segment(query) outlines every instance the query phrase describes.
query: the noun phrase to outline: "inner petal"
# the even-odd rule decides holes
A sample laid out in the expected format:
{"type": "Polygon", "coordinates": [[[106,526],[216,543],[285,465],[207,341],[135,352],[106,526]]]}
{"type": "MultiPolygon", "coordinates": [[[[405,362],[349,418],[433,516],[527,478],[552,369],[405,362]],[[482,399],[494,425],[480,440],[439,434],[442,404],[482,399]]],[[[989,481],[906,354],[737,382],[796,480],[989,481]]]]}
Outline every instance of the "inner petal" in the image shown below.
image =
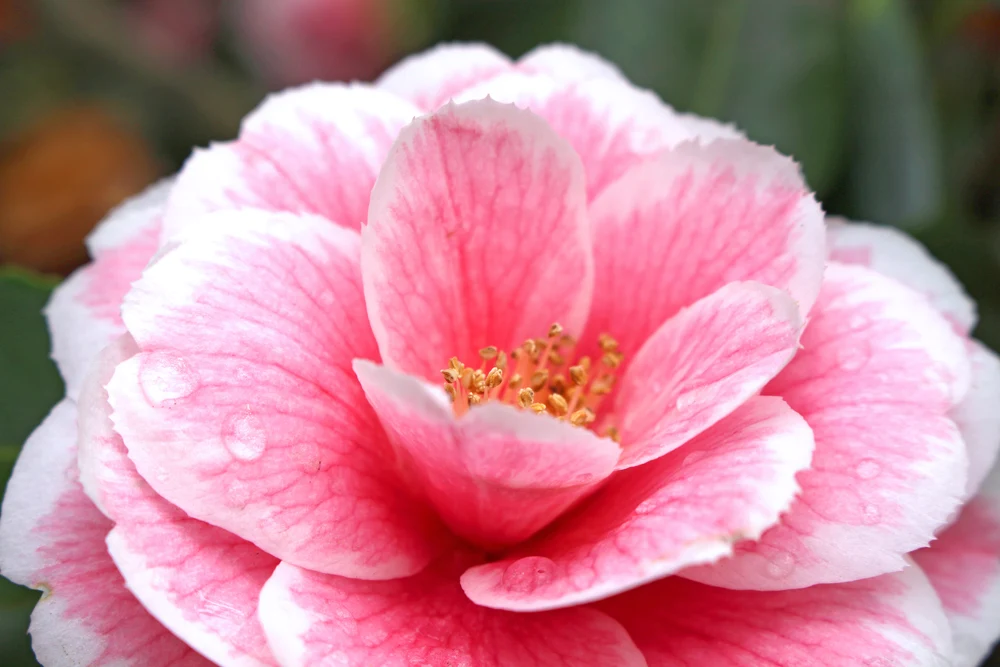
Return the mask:
{"type": "Polygon", "coordinates": [[[478,364],[468,364],[453,356],[441,373],[456,416],[460,417],[476,406],[488,403],[500,403],[550,416],[578,427],[589,428],[615,441],[620,441],[618,428],[612,423],[611,415],[600,413],[601,404],[613,388],[624,357],[615,339],[606,333],[598,337],[596,349],[601,353],[596,359],[577,353],[577,341],[565,331],[559,323],[553,323],[543,337],[528,339],[508,353],[491,345],[479,350],[478,364]]]}

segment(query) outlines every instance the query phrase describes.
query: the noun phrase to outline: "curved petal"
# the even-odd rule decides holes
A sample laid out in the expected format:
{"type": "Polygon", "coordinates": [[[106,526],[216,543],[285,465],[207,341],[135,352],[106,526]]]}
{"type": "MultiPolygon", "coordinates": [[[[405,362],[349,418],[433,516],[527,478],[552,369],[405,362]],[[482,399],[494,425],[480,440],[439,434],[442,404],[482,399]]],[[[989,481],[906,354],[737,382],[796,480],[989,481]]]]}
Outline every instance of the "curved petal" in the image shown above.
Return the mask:
{"type": "Polygon", "coordinates": [[[956,521],[939,534],[930,547],[915,552],[912,556],[925,572],[941,599],[952,629],[956,653],[952,667],[974,667],[980,664],[1000,637],[1000,469],[995,469],[984,482],[980,494],[967,503],[956,521]]]}
{"type": "Polygon", "coordinates": [[[830,259],[838,262],[863,265],[905,284],[923,294],[963,333],[968,334],[976,323],[976,307],[959,282],[947,267],[936,259],[917,241],[908,235],[892,227],[846,221],[840,218],[829,218],[827,239],[830,259]]]}
{"type": "Polygon", "coordinates": [[[456,553],[411,578],[382,582],[366,582],[315,573],[282,563],[265,587],[261,597],[261,619],[271,643],[283,667],[303,667],[321,664],[368,665],[399,667],[414,665],[475,665],[479,667],[552,667],[645,667],[644,659],[619,624],[595,609],[579,608],[532,614],[515,614],[478,607],[464,596],[458,584],[458,574],[472,559],[456,553]]]}
{"type": "Polygon", "coordinates": [[[34,651],[39,662],[49,667],[95,667],[112,664],[127,667],[208,667],[211,663],[183,643],[152,617],[127,589],[107,550],[104,539],[112,525],[85,496],[77,480],[75,455],[76,407],[70,399],[63,399],[27,441],[6,490],[0,521],[0,573],[11,580],[45,592],[33,612],[30,629],[34,651]]]}
{"type": "Polygon", "coordinates": [[[798,475],[803,491],[779,525],[766,532],[759,541],[738,544],[735,557],[682,573],[699,582],[734,588],[785,589],[860,579],[902,569],[906,553],[924,546],[958,506],[965,489],[967,461],[964,444],[947,412],[968,384],[968,361],[961,338],[923,296],[864,267],[833,264],[828,267],[822,292],[802,339],[802,350],[764,392],[780,396],[807,421],[815,434],[816,446],[811,469],[798,475]]]}
{"type": "Polygon", "coordinates": [[[503,559],[474,567],[463,574],[461,581],[466,594],[479,605],[518,611],[533,611],[563,607],[603,598],[663,577],[691,565],[710,562],[731,553],[734,540],[759,537],[789,507],[798,490],[794,475],[809,466],[813,446],[812,435],[804,420],[777,398],[755,398],[678,451],[613,477],[607,485],[537,539],[503,559]]]}
{"type": "Polygon", "coordinates": [[[376,86],[414,103],[423,111],[433,111],[466,88],[513,67],[510,59],[489,45],[478,43],[454,43],[438,45],[426,51],[409,56],[387,70],[376,82],[376,86]]]}
{"type": "Polygon", "coordinates": [[[752,280],[783,289],[796,300],[803,318],[808,314],[821,284],[824,261],[823,212],[806,188],[795,163],[772,150],[744,141],[728,139],[709,143],[685,142],[628,172],[590,205],[595,251],[595,290],[584,342],[606,331],[615,337],[626,356],[633,354],[660,325],[680,310],[732,281],[752,280]]]}
{"type": "Polygon", "coordinates": [[[456,102],[479,100],[488,96],[495,100],[529,109],[544,118],[558,134],[567,140],[582,159],[587,177],[588,198],[592,200],[610,184],[650,155],[690,139],[720,136],[740,137],[735,131],[707,120],[698,125],[667,106],[651,91],[640,89],[620,78],[600,78],[578,81],[515,71],[499,75],[470,88],[455,97],[456,102]]]}
{"type": "Polygon", "coordinates": [[[138,474],[119,435],[113,429],[105,385],[111,378],[117,365],[139,352],[133,340],[126,335],[102,352],[83,385],[79,407],[79,458],[81,479],[90,496],[115,525],[107,539],[109,551],[130,590],[154,616],[187,644],[221,665],[259,666],[275,664],[256,616],[260,591],[279,561],[232,534],[192,518],[160,497],[138,474]]]}
{"type": "Polygon", "coordinates": [[[966,446],[969,460],[969,469],[965,497],[970,498],[976,493],[997,460],[1000,449],[1000,366],[1000,358],[978,341],[971,340],[968,345],[972,371],[970,388],[962,401],[951,410],[950,417],[958,427],[966,446]]]}
{"type": "Polygon", "coordinates": [[[204,225],[212,230],[194,236],[151,266],[126,299],[123,318],[142,352],[119,366],[108,388],[116,427],[140,473],[157,492],[195,518],[230,531],[282,559],[320,570],[368,578],[401,576],[420,570],[434,555],[437,526],[430,514],[401,490],[386,456],[385,437],[350,368],[351,359],[379,357],[365,317],[356,234],[317,218],[244,211],[221,214],[204,225]]]}
{"type": "Polygon", "coordinates": [[[678,313],[656,330],[631,361],[619,387],[614,413],[624,448],[618,468],[635,466],[672,451],[717,422],[758,392],[785,367],[797,350],[802,324],[796,305],[785,292],[755,282],[729,284],[678,313]]]}
{"type": "Polygon", "coordinates": [[[527,339],[543,335],[554,321],[578,334],[586,318],[593,282],[591,240],[586,218],[582,167],[571,147],[534,114],[488,100],[450,106],[416,121],[403,131],[388,158],[373,192],[368,224],[363,231],[363,275],[368,312],[384,363],[410,374],[433,379],[450,357],[477,358],[479,349],[491,344],[509,350],[527,339]]]}
{"type": "Polygon", "coordinates": [[[627,80],[618,67],[594,53],[583,50],[571,44],[553,43],[536,47],[521,57],[516,64],[517,69],[529,73],[541,73],[559,81],[582,81],[596,79],[608,79],[627,80]]]}
{"type": "Polygon", "coordinates": [[[650,667],[685,667],[689,665],[806,665],[818,667],[925,667],[950,665],[952,647],[947,623],[936,595],[920,570],[914,566],[901,573],[843,584],[817,586],[801,590],[770,592],[724,590],[672,577],[605,601],[597,606],[621,622],[643,652],[650,667]]]}
{"type": "Polygon", "coordinates": [[[75,272],[55,290],[45,309],[52,340],[52,354],[67,385],[67,395],[77,397],[90,364],[98,353],[125,330],[119,312],[125,295],[157,250],[161,225],[161,215],[173,183],[172,179],[158,183],[115,209],[101,222],[86,241],[93,261],[75,272]]]}
{"type": "Polygon", "coordinates": [[[588,430],[545,416],[494,403],[477,406],[457,420],[442,389],[370,362],[355,361],[355,369],[367,397],[388,432],[400,462],[414,488],[424,495],[454,532],[483,547],[495,548],[512,544],[528,538],[593,489],[612,472],[620,452],[619,445],[588,430]]]}
{"type": "Polygon", "coordinates": [[[366,218],[370,193],[379,169],[399,130],[421,111],[395,95],[361,84],[323,84],[317,83],[274,94],[244,120],[238,140],[195,151],[180,171],[169,201],[164,222],[166,238],[205,223],[204,213],[221,210],[256,208],[270,211],[315,214],[349,229],[359,229],[366,218]]]}

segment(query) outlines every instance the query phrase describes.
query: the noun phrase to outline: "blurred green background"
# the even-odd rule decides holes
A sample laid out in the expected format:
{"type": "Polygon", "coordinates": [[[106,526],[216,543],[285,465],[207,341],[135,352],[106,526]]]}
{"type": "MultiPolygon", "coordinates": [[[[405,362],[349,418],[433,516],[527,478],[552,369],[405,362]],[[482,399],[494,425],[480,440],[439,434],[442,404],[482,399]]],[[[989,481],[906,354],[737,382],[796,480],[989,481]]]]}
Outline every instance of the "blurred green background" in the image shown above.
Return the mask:
{"type": "MultiPolygon", "coordinates": [[[[25,437],[63,393],[61,380],[48,358],[48,337],[39,311],[59,279],[86,260],[81,239],[113,204],[179,167],[193,146],[234,136],[240,119],[270,90],[313,79],[370,79],[402,55],[443,40],[484,40],[515,57],[542,42],[569,41],[604,54],[638,84],[653,89],[676,108],[733,122],[757,142],[773,144],[802,163],[807,179],[829,212],[899,226],[918,237],[957,274],[980,306],[979,337],[997,350],[1000,339],[1000,2],[973,0],[295,0],[0,0],[0,493],[25,437]]],[[[0,579],[0,663],[6,667],[35,665],[24,630],[36,595],[0,579]]]]}

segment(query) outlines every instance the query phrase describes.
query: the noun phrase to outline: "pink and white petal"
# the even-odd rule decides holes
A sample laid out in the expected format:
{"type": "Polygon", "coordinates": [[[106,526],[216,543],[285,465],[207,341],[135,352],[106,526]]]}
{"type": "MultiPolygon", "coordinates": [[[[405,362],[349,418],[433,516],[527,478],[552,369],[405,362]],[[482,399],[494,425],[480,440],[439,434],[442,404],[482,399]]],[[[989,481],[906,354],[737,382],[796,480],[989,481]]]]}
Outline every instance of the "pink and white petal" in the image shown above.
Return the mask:
{"type": "Polygon", "coordinates": [[[863,265],[905,284],[923,294],[963,333],[968,334],[976,323],[976,306],[957,279],[946,266],[934,258],[923,245],[910,236],[892,227],[848,221],[840,218],[828,218],[827,237],[830,259],[837,262],[863,265]]]}
{"type": "Polygon", "coordinates": [[[449,106],[416,121],[400,133],[373,190],[368,224],[363,231],[362,263],[368,315],[385,364],[413,375],[433,379],[451,356],[472,360],[487,344],[510,350],[527,338],[543,335],[554,321],[560,323],[570,332],[579,334],[587,315],[593,283],[593,265],[590,232],[587,220],[583,169],[574,150],[535,114],[489,100],[449,106]]]}
{"type": "Polygon", "coordinates": [[[668,578],[600,603],[597,607],[621,622],[645,655],[649,667],[684,667],[690,665],[767,665],[825,667],[945,667],[951,664],[952,646],[948,624],[934,591],[918,567],[912,566],[901,573],[836,585],[822,585],[800,590],[768,592],[752,591],[732,591],[694,583],[677,577],[668,578]]]}
{"type": "Polygon", "coordinates": [[[941,599],[952,629],[955,648],[953,667],[974,667],[980,664],[1000,637],[1000,468],[993,470],[985,481],[979,494],[965,505],[956,521],[939,534],[930,547],[915,552],[912,556],[925,572],[941,599]]]}
{"type": "Polygon", "coordinates": [[[959,431],[947,414],[968,383],[969,367],[963,341],[924,296],[867,268],[833,263],[827,269],[824,286],[802,339],[802,350],[763,393],[780,396],[808,422],[815,435],[816,447],[811,468],[798,476],[803,491],[779,525],[766,532],[759,541],[737,544],[735,557],[683,572],[683,576],[713,585],[743,589],[783,589],[862,579],[902,569],[906,553],[925,546],[961,503],[966,483],[967,457],[959,431]]]}
{"type": "Polygon", "coordinates": [[[950,416],[959,428],[967,449],[969,468],[965,498],[970,498],[977,492],[996,462],[1000,447],[1000,360],[995,353],[976,340],[970,340],[968,346],[972,372],[970,388],[962,401],[951,410],[950,416]]]}
{"type": "Polygon", "coordinates": [[[125,294],[157,251],[163,207],[173,182],[172,178],[155,185],[115,209],[99,225],[87,240],[88,248],[94,260],[74,273],[55,290],[45,310],[52,341],[52,355],[66,383],[68,396],[76,397],[92,360],[101,350],[124,331],[120,310],[125,294]]]}
{"type": "Polygon", "coordinates": [[[619,428],[624,450],[618,468],[636,466],[670,452],[719,421],[757,393],[783,369],[797,351],[802,324],[797,306],[788,294],[778,289],[753,282],[730,283],[678,313],[656,330],[634,357],[618,387],[613,419],[619,428]]]}
{"type": "Polygon", "coordinates": [[[536,47],[521,57],[516,64],[516,68],[523,72],[544,74],[559,82],[574,82],[598,79],[628,80],[616,66],[595,53],[585,51],[571,44],[554,43],[536,47]]]}
{"type": "Polygon", "coordinates": [[[607,331],[617,339],[627,357],[633,354],[661,324],[682,309],[732,281],[753,280],[790,292],[805,319],[820,288],[825,255],[822,211],[805,185],[795,163],[771,149],[740,140],[722,139],[703,145],[696,141],[685,142],[633,169],[601,194],[591,205],[590,214],[594,228],[595,288],[585,341],[607,331]]]}
{"type": "Polygon", "coordinates": [[[108,387],[114,422],[141,474],[158,493],[193,517],[230,531],[279,558],[319,570],[373,578],[402,576],[420,570],[437,553],[440,528],[430,513],[401,490],[391,465],[385,464],[389,445],[350,367],[353,358],[379,358],[367,323],[360,279],[358,234],[314,217],[246,211],[219,213],[205,223],[206,231],[181,244],[150,267],[127,297],[122,316],[142,352],[119,365],[108,387]]]}
{"type": "Polygon", "coordinates": [[[45,592],[33,611],[30,629],[34,651],[39,662],[49,667],[97,667],[105,665],[121,665],[129,667],[207,667],[211,664],[153,619],[128,590],[106,549],[105,538],[112,525],[87,498],[77,480],[75,455],[76,407],[70,399],[63,399],[28,439],[8,484],[0,519],[0,573],[13,581],[45,592]]]}
{"type": "Polygon", "coordinates": [[[414,665],[475,665],[479,667],[552,667],[646,667],[642,656],[621,626],[602,612],[585,607],[532,614],[518,614],[479,607],[466,598],[458,583],[458,574],[474,560],[466,554],[452,554],[414,577],[384,582],[368,582],[315,573],[282,562],[262,592],[260,616],[269,639],[282,667],[303,667],[315,665],[375,665],[395,667],[414,665]]]}
{"type": "Polygon", "coordinates": [[[450,43],[438,45],[426,51],[409,56],[390,68],[377,80],[375,85],[413,103],[424,111],[433,111],[466,88],[495,75],[511,69],[513,65],[510,59],[489,45],[480,43],[450,43]]]}
{"type": "Polygon", "coordinates": [[[417,107],[389,93],[363,84],[313,84],[272,95],[244,120],[238,140],[195,151],[179,173],[166,212],[164,235],[169,238],[188,228],[198,229],[205,222],[204,213],[222,210],[250,208],[318,215],[349,229],[359,229],[366,219],[370,193],[381,165],[399,130],[421,112],[417,107]]]}
{"type": "Polygon", "coordinates": [[[105,387],[118,364],[139,352],[135,342],[127,334],[103,351],[89,374],[81,394],[78,423],[80,478],[90,497],[116,525],[107,538],[109,551],[130,590],[155,617],[190,646],[220,665],[258,666],[275,664],[256,616],[260,591],[279,561],[235,535],[196,520],[163,499],[139,476],[119,435],[114,431],[105,387]]]}
{"type": "Polygon", "coordinates": [[[493,549],[514,544],[531,536],[588,493],[612,473],[620,452],[617,444],[590,431],[550,417],[496,403],[481,404],[457,419],[448,399],[440,387],[370,362],[356,361],[354,367],[368,399],[388,433],[400,465],[410,484],[434,506],[442,520],[456,533],[484,548],[493,549]]]}
{"type": "Polygon", "coordinates": [[[501,560],[474,567],[463,574],[461,581],[467,596],[479,605],[516,611],[534,611],[564,607],[604,598],[661,578],[688,566],[711,562],[731,553],[734,540],[755,538],[776,523],[798,492],[795,474],[808,467],[813,447],[812,433],[802,418],[775,397],[756,397],[686,445],[684,449],[616,475],[604,487],[533,541],[501,560]]]}

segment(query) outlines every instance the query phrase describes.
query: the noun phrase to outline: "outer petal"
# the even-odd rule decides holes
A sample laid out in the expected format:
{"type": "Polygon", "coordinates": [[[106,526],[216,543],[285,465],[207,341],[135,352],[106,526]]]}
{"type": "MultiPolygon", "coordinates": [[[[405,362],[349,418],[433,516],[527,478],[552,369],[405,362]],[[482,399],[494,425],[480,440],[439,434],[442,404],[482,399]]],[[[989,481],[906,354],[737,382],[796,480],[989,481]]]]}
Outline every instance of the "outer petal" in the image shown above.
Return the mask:
{"type": "Polygon", "coordinates": [[[215,229],[184,243],[149,268],[125,301],[124,318],[142,353],[119,366],[109,387],[115,423],[141,475],[159,493],[192,516],[235,533],[280,558],[322,571],[372,578],[401,576],[421,569],[433,556],[436,525],[423,508],[398,488],[382,432],[349,366],[352,358],[378,358],[365,318],[356,234],[317,218],[245,212],[224,214],[204,224],[215,229]]]}
{"type": "Polygon", "coordinates": [[[591,240],[586,218],[582,167],[574,151],[534,114],[488,100],[447,107],[406,127],[388,158],[372,194],[369,223],[363,232],[363,271],[368,313],[385,364],[414,375],[433,378],[450,357],[476,358],[478,349],[491,344],[506,350],[545,332],[554,321],[578,334],[586,318],[593,282],[591,240]]]}
{"type": "Polygon", "coordinates": [[[581,81],[597,79],[614,79],[626,81],[625,77],[615,65],[596,54],[582,50],[571,44],[554,43],[536,47],[521,57],[516,66],[518,70],[529,73],[540,73],[559,81],[581,81]]]}
{"type": "Polygon", "coordinates": [[[976,322],[976,305],[967,295],[961,285],[947,267],[935,259],[917,240],[894,228],[866,223],[849,222],[839,218],[830,218],[828,228],[828,242],[830,257],[834,261],[867,266],[882,274],[895,279],[922,293],[964,333],[969,333],[976,322]]]}
{"type": "Polygon", "coordinates": [[[717,422],[763,388],[791,360],[797,349],[802,325],[796,305],[785,292],[756,283],[731,283],[676,314],[656,330],[634,358],[621,382],[615,407],[614,420],[618,423],[624,448],[619,468],[638,465],[675,449],[717,422]]]}
{"type": "Polygon", "coordinates": [[[68,396],[76,397],[92,360],[108,344],[124,331],[119,311],[125,294],[156,252],[161,225],[161,215],[173,181],[168,180],[153,186],[112,211],[88,238],[87,244],[94,261],[76,272],[56,288],[45,310],[52,338],[52,354],[66,382],[68,396]]]}
{"type": "Polygon", "coordinates": [[[1000,357],[977,341],[973,340],[968,344],[972,370],[970,389],[963,400],[952,409],[950,416],[958,427],[966,445],[969,461],[969,470],[965,498],[973,497],[996,461],[1000,444],[1000,357]]]}
{"type": "Polygon", "coordinates": [[[645,666],[644,659],[620,625],[602,613],[586,607],[533,614],[515,614],[476,606],[463,595],[457,580],[459,572],[471,561],[467,556],[455,554],[414,577],[386,582],[366,582],[315,573],[282,563],[264,589],[261,598],[261,620],[283,667],[302,667],[316,665],[373,665],[396,667],[415,665],[474,665],[478,667],[528,667],[645,666]]]}
{"type": "Polygon", "coordinates": [[[139,351],[129,336],[124,336],[100,355],[81,391],[79,426],[79,454],[81,477],[89,494],[116,525],[106,539],[111,555],[133,593],[153,615],[188,644],[220,665],[256,667],[275,664],[256,616],[260,590],[279,562],[253,545],[225,531],[192,518],[157,495],[138,474],[119,435],[113,429],[110,418],[111,410],[104,387],[117,365],[139,351]]]}
{"type": "Polygon", "coordinates": [[[0,572],[13,581],[45,591],[33,613],[30,630],[37,659],[48,667],[101,667],[108,664],[132,667],[207,667],[211,664],[179,640],[150,615],[130,593],[107,552],[104,540],[111,525],[85,496],[77,480],[75,460],[76,407],[69,398],[58,404],[26,443],[6,490],[0,524],[0,572]]]}
{"type": "Polygon", "coordinates": [[[557,608],[603,598],[673,573],[686,566],[713,561],[732,552],[733,540],[756,537],[778,521],[780,513],[787,509],[798,490],[794,475],[808,466],[812,451],[812,434],[803,419],[777,398],[755,398],[680,450],[615,476],[604,488],[544,533],[539,539],[506,558],[470,569],[462,577],[462,586],[472,601],[485,606],[521,611],[557,608]]]}
{"type": "Polygon", "coordinates": [[[855,580],[897,570],[905,566],[903,555],[925,545],[958,506],[965,487],[967,461],[964,446],[948,411],[967,385],[969,367],[962,340],[923,296],[864,267],[830,264],[820,297],[802,339],[802,350],[764,392],[781,396],[808,421],[815,435],[816,448],[811,469],[799,475],[803,492],[779,525],[765,533],[759,542],[739,544],[734,558],[684,572],[697,581],[734,588],[779,589],[855,580]]]}
{"type": "Polygon", "coordinates": [[[1000,636],[1000,469],[995,469],[984,483],[982,491],[965,506],[955,522],[938,535],[930,547],[916,552],[912,555],[926,573],[941,599],[953,632],[956,654],[952,667],[973,667],[979,665],[1000,636]]]}
{"type": "Polygon", "coordinates": [[[195,152],[180,171],[167,208],[164,233],[168,236],[204,224],[203,213],[220,210],[248,208],[320,215],[346,228],[359,229],[366,218],[369,196],[379,169],[400,128],[421,112],[415,107],[389,93],[360,84],[313,84],[273,95],[245,119],[238,140],[195,152]]]}
{"type": "Polygon", "coordinates": [[[612,472],[621,450],[613,441],[552,418],[498,404],[479,405],[457,420],[443,391],[420,380],[368,362],[358,361],[354,366],[368,399],[391,437],[400,464],[413,486],[426,496],[442,518],[456,533],[488,549],[513,544],[531,536],[595,487],[612,472]]]}
{"type": "Polygon", "coordinates": [[[771,592],[737,592],[706,586],[672,577],[603,602],[598,607],[622,622],[643,652],[650,667],[685,667],[689,665],[714,665],[842,667],[947,667],[952,649],[948,627],[940,603],[924,575],[914,566],[901,573],[844,584],[818,586],[802,590],[771,592]]]}
{"type": "Polygon", "coordinates": [[[775,151],[741,140],[717,140],[705,146],[688,141],[630,171],[591,204],[596,266],[594,298],[584,341],[607,331],[617,339],[626,355],[634,354],[652,332],[681,309],[732,281],[753,280],[788,291],[797,302],[803,317],[809,312],[821,284],[824,253],[823,212],[807,190],[795,164],[775,151]]]}
{"type": "Polygon", "coordinates": [[[464,89],[512,67],[510,59],[489,45],[476,43],[440,44],[432,49],[407,57],[387,70],[376,82],[376,86],[411,101],[424,111],[433,111],[464,89]]]}
{"type": "Polygon", "coordinates": [[[690,139],[721,136],[739,137],[739,133],[732,129],[706,120],[697,124],[667,106],[652,92],[634,87],[622,78],[599,78],[577,81],[515,71],[499,75],[467,90],[456,97],[456,102],[478,100],[488,96],[495,100],[527,108],[545,118],[559,134],[569,142],[582,159],[587,177],[588,194],[591,199],[647,156],[690,139]]]}

